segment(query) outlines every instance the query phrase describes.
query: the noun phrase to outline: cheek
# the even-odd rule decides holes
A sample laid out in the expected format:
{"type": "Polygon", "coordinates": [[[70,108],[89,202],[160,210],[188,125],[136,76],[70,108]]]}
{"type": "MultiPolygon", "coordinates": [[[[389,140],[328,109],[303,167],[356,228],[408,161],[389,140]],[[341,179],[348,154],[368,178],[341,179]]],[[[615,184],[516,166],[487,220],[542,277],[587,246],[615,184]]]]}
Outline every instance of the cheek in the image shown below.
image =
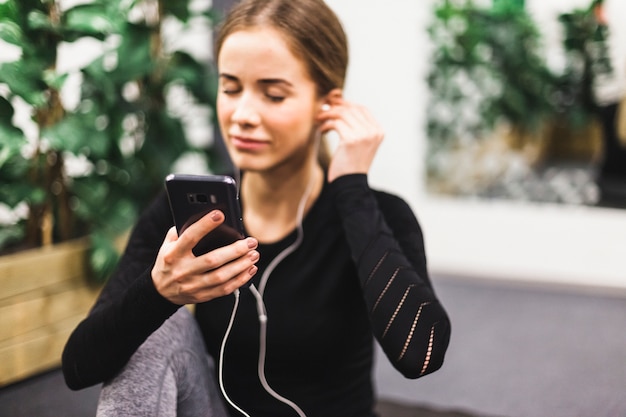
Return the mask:
{"type": "Polygon", "coordinates": [[[311,110],[308,106],[287,106],[281,111],[274,114],[268,114],[267,117],[271,118],[274,126],[279,126],[291,135],[298,136],[308,136],[313,127],[314,119],[311,110]]]}
{"type": "Polygon", "coordinates": [[[222,96],[218,95],[216,103],[217,119],[218,117],[219,122],[222,126],[227,123],[233,110],[231,105],[230,105],[228,100],[223,98],[222,96]]]}

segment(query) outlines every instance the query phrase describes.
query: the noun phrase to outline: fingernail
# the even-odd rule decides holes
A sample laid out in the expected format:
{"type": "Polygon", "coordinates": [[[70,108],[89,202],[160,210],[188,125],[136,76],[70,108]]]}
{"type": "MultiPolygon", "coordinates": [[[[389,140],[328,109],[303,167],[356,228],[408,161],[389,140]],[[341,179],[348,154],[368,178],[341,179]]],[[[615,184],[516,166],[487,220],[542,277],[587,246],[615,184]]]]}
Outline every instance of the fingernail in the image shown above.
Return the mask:
{"type": "Polygon", "coordinates": [[[253,263],[254,261],[258,260],[260,256],[259,252],[252,250],[254,251],[249,252],[248,255],[251,261],[252,259],[253,263]]]}
{"type": "Polygon", "coordinates": [[[248,271],[249,275],[253,276],[254,275],[255,275],[258,270],[258,268],[257,266],[254,266],[250,267],[248,271]]]}
{"type": "Polygon", "coordinates": [[[221,212],[218,210],[216,210],[211,213],[211,218],[213,221],[217,221],[221,220],[221,212]]]}
{"type": "Polygon", "coordinates": [[[258,243],[257,243],[256,239],[252,238],[247,238],[247,245],[249,249],[253,249],[256,248],[258,243]]]}

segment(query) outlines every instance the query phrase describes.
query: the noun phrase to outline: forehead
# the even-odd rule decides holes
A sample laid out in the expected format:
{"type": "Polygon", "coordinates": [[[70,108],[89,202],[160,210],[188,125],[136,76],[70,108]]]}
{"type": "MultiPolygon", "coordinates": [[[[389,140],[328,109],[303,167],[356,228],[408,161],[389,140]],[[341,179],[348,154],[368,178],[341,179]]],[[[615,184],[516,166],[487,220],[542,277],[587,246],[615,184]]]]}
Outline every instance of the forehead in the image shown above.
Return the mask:
{"type": "Polygon", "coordinates": [[[292,49],[283,34],[277,30],[269,27],[255,27],[247,29],[239,30],[232,33],[225,38],[217,61],[219,73],[227,73],[235,76],[254,73],[262,78],[269,77],[310,78],[307,73],[305,63],[300,57],[293,53],[292,49]]]}

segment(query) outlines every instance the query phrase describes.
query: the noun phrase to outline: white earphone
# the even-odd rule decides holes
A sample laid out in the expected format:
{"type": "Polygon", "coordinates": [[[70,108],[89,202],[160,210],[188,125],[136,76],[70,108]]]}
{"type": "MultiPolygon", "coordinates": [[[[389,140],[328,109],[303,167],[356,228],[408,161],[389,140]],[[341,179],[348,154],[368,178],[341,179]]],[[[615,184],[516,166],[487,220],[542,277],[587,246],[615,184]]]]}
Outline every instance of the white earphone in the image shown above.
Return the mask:
{"type": "MultiPolygon", "coordinates": [[[[249,288],[256,299],[260,330],[260,341],[258,367],[257,371],[260,381],[266,392],[279,401],[289,406],[297,413],[299,417],[306,417],[306,415],[298,405],[276,392],[269,384],[265,375],[265,362],[267,342],[267,322],[268,318],[263,300],[263,296],[268,279],[271,274],[278,264],[301,245],[304,234],[302,225],[306,203],[313,190],[315,182],[315,176],[313,175],[299,203],[296,217],[297,225],[297,237],[295,241],[276,256],[269,264],[263,273],[259,285],[259,290],[253,284],[249,288]]],[[[219,383],[222,394],[228,403],[245,417],[251,417],[247,413],[234,403],[227,394],[225,388],[223,381],[223,361],[226,343],[233,325],[238,307],[240,293],[238,289],[234,292],[235,298],[235,302],[228,326],[223,338],[220,350],[218,368],[219,383]]]]}

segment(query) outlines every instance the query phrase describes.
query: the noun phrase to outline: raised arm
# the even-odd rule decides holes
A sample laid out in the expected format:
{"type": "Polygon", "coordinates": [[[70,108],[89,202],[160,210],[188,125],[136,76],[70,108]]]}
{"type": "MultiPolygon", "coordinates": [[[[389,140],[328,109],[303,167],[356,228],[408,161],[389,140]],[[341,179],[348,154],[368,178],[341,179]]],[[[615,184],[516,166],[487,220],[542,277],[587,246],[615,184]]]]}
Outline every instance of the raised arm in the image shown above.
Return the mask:
{"type": "Polygon", "coordinates": [[[441,368],[450,337],[450,324],[447,314],[435,295],[427,273],[423,239],[420,227],[412,211],[404,201],[392,195],[374,192],[368,187],[366,174],[355,174],[340,177],[331,184],[346,235],[358,272],[373,328],[374,334],[393,366],[407,378],[417,378],[441,368]]]}

